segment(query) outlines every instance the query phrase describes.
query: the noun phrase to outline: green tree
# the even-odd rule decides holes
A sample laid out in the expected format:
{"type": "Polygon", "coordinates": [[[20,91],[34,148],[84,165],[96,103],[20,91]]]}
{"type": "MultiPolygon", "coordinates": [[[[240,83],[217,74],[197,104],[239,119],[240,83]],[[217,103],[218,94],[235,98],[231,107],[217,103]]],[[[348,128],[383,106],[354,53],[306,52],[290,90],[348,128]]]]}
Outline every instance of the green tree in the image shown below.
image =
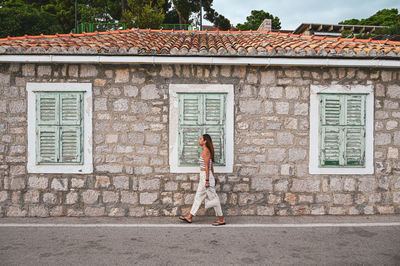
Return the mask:
{"type": "Polygon", "coordinates": [[[165,15],[163,11],[164,0],[127,0],[127,8],[123,12],[121,22],[126,23],[128,27],[151,28],[158,29],[163,21],[164,21],[165,15]]]}
{"type": "Polygon", "coordinates": [[[252,10],[250,16],[246,17],[247,21],[242,24],[237,24],[236,28],[243,31],[248,30],[257,30],[261,23],[266,19],[271,19],[272,23],[272,29],[280,29],[281,27],[281,23],[279,18],[274,16],[271,14],[262,10],[252,10]]]}
{"type": "MultiPolygon", "coordinates": [[[[186,24],[195,24],[194,19],[199,17],[200,13],[200,0],[171,0],[169,1],[172,5],[172,9],[166,9],[166,22],[163,23],[186,24]]],[[[203,17],[209,21],[215,26],[222,30],[226,30],[230,29],[231,25],[229,19],[215,11],[215,10],[212,6],[214,0],[203,0],[202,3],[204,11],[203,17]]],[[[171,7],[167,5],[166,7],[171,7]]]]}
{"type": "Polygon", "coordinates": [[[352,25],[363,25],[384,26],[389,26],[394,25],[400,23],[400,15],[398,11],[398,9],[394,8],[392,9],[384,9],[380,10],[373,15],[367,18],[363,19],[355,19],[355,18],[339,22],[339,24],[352,25]]]}
{"type": "Polygon", "coordinates": [[[48,12],[43,8],[38,8],[31,4],[27,4],[20,0],[10,0],[2,3],[2,7],[0,9],[0,37],[13,36],[21,36],[26,34],[30,35],[47,34],[53,34],[57,32],[62,32],[62,28],[59,24],[56,15],[50,12],[48,12]]]}

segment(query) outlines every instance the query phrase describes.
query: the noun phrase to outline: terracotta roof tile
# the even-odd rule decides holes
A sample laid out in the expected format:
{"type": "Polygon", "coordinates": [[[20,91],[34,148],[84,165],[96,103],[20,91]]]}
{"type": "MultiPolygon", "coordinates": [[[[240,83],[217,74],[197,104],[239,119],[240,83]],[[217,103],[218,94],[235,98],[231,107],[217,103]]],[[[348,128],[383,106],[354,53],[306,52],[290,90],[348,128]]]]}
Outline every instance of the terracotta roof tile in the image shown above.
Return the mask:
{"type": "Polygon", "coordinates": [[[400,42],[385,40],[377,40],[336,37],[332,38],[317,36],[307,36],[276,32],[238,31],[185,31],[163,30],[134,29],[132,30],[123,30],[75,34],[64,34],[11,37],[0,39],[0,54],[57,54],[66,55],[70,54],[107,55],[170,55],[193,56],[287,56],[344,57],[400,57],[400,42]]]}

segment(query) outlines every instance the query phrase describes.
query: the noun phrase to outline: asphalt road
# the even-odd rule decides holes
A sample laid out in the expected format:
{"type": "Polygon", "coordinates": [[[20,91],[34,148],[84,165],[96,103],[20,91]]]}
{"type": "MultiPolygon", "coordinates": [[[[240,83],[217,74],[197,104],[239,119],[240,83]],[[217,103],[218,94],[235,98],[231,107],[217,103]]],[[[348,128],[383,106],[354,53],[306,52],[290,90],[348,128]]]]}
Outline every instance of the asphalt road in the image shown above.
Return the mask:
{"type": "Polygon", "coordinates": [[[0,219],[0,265],[233,265],[391,265],[400,265],[400,216],[383,216],[378,217],[303,217],[288,218],[274,217],[264,218],[246,217],[228,218],[230,227],[209,227],[209,222],[213,221],[214,217],[202,217],[192,224],[182,224],[175,218],[129,219],[124,218],[114,219],[70,219],[66,218],[52,219],[0,219]],[[376,223],[376,226],[365,226],[366,223],[376,223]]]}

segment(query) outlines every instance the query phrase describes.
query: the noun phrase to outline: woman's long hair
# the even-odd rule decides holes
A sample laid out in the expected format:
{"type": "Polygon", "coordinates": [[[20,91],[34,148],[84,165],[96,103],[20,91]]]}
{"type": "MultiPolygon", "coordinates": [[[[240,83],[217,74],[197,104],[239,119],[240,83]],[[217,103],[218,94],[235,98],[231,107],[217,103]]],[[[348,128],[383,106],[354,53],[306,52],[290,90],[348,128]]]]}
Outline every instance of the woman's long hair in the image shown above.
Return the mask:
{"type": "Polygon", "coordinates": [[[209,134],[204,134],[202,139],[206,141],[206,145],[209,150],[211,154],[211,158],[213,163],[214,161],[214,149],[211,137],[209,134]]]}

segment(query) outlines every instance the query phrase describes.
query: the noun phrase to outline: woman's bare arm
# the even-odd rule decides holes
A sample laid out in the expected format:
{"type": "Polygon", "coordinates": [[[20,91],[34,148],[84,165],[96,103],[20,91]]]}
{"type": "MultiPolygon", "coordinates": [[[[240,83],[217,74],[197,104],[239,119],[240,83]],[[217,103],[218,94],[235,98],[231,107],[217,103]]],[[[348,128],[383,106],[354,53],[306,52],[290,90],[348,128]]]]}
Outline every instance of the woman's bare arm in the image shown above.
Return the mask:
{"type": "Polygon", "coordinates": [[[206,179],[207,180],[209,180],[209,175],[210,161],[211,155],[209,150],[207,149],[205,149],[203,153],[203,158],[205,163],[206,179]]]}

